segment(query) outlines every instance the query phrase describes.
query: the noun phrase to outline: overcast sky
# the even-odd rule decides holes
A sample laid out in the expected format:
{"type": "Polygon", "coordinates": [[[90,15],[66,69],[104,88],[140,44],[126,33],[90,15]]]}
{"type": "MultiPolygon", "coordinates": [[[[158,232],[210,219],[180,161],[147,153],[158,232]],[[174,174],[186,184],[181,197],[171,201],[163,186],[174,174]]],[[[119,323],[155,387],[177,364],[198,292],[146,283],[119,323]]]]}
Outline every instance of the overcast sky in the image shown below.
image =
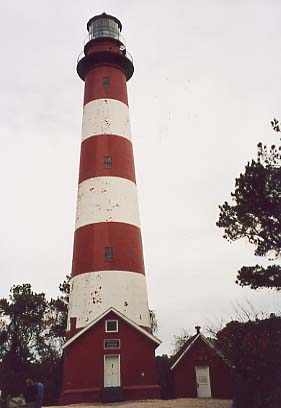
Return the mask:
{"type": "Polygon", "coordinates": [[[229,199],[235,181],[248,161],[256,156],[256,145],[260,141],[270,144],[277,138],[270,126],[270,119],[281,116],[281,2],[277,0],[179,0],[175,1],[89,0],[28,0],[1,2],[0,45],[1,49],[0,102],[1,149],[0,154],[1,200],[1,276],[0,297],[7,297],[12,284],[30,282],[36,291],[44,291],[49,297],[58,295],[58,285],[71,270],[81,131],[83,84],[76,73],[76,58],[82,50],[88,18],[104,11],[121,19],[128,50],[134,58],[135,73],[128,85],[129,99],[150,309],[156,310],[159,327],[158,337],[164,341],[157,353],[170,353],[172,337],[184,328],[193,335],[196,323],[204,327],[234,315],[233,305],[251,303],[257,311],[276,312],[281,310],[280,295],[270,291],[255,291],[235,285],[236,272],[243,265],[254,265],[260,260],[253,256],[254,248],[244,241],[230,244],[222,238],[223,231],[217,228],[218,205],[229,199]]]}

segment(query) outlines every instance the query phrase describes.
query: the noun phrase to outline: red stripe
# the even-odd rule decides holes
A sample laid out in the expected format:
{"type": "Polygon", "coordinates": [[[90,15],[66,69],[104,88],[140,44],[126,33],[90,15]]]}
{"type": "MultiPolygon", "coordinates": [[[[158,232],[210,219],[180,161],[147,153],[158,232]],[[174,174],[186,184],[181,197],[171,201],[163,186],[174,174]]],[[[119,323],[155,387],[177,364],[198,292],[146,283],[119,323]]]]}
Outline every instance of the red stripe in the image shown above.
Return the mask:
{"type": "Polygon", "coordinates": [[[79,183],[90,178],[104,176],[114,176],[128,179],[136,183],[135,174],[132,144],[129,140],[119,136],[109,135],[100,135],[88,138],[84,140],[81,146],[81,152],[79,176],[79,183]],[[109,155],[112,159],[112,168],[104,168],[104,157],[109,155]]]}
{"type": "Polygon", "coordinates": [[[85,80],[84,101],[84,105],[89,102],[98,99],[105,98],[110,99],[114,99],[122,102],[128,105],[127,89],[126,84],[126,78],[124,72],[117,68],[112,66],[96,66],[86,74],[85,80]],[[103,85],[103,77],[109,77],[110,81],[110,85],[107,89],[103,85]]]}
{"type": "Polygon", "coordinates": [[[112,222],[113,223],[99,223],[87,225],[76,230],[74,240],[74,246],[72,270],[72,277],[84,273],[95,271],[118,270],[137,272],[144,274],[144,265],[142,247],[141,232],[139,228],[129,224],[112,222]],[[113,261],[105,261],[105,247],[113,247],[113,261]]]}
{"type": "Polygon", "coordinates": [[[104,39],[97,42],[94,41],[87,44],[86,45],[84,51],[86,56],[87,55],[93,54],[96,52],[105,51],[109,51],[115,53],[119,53],[120,51],[120,45],[113,40],[108,39],[104,39]]]}

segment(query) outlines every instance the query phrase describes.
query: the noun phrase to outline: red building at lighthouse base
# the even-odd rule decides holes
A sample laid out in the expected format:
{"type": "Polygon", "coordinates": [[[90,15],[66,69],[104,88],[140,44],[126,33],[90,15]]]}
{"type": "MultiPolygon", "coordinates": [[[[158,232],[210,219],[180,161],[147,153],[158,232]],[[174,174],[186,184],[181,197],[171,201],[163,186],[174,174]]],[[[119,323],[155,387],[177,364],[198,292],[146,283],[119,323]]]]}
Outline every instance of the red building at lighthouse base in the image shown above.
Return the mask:
{"type": "Polygon", "coordinates": [[[160,398],[160,388],[157,384],[155,358],[154,359],[155,348],[161,343],[158,339],[113,308],[110,309],[72,336],[66,343],[64,347],[64,374],[63,391],[60,402],[62,404],[68,404],[88,402],[131,400],[160,398]]]}

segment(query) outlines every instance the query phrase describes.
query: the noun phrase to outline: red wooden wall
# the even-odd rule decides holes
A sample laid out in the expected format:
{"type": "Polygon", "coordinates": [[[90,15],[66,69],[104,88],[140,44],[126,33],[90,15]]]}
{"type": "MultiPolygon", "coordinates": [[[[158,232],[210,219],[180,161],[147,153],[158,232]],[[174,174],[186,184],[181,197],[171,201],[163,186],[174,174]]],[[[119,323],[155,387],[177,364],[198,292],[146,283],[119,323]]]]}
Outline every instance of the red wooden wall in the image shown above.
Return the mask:
{"type": "Polygon", "coordinates": [[[61,404],[84,402],[100,401],[101,397],[101,392],[104,382],[104,354],[120,354],[120,370],[121,384],[125,401],[126,400],[156,398],[160,398],[160,388],[157,382],[155,355],[155,350],[156,344],[151,340],[111,312],[99,322],[78,338],[65,349],[64,358],[64,372],[63,387],[64,393],[61,398],[61,404]],[[118,333],[105,333],[105,321],[109,319],[117,319],[119,327],[118,333]],[[104,350],[104,339],[120,339],[120,349],[108,350],[104,350]]]}
{"type": "Polygon", "coordinates": [[[219,355],[200,338],[199,337],[196,341],[182,358],[172,371],[172,376],[174,392],[174,398],[197,398],[197,388],[195,366],[209,366],[211,388],[212,398],[217,398],[228,399],[232,398],[232,370],[219,355]]]}

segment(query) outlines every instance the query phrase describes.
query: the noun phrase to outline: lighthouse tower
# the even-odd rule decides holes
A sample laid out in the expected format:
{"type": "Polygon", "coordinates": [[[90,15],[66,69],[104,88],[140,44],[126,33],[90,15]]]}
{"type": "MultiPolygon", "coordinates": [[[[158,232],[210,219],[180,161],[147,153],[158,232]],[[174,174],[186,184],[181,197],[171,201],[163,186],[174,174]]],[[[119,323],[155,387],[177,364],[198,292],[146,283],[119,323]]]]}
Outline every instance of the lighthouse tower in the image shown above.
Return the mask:
{"type": "Polygon", "coordinates": [[[160,341],[152,334],[146,287],[132,143],[126,83],[132,76],[134,71],[133,61],[126,49],[124,42],[121,36],[122,26],[117,18],[104,13],[89,20],[87,27],[89,33],[82,57],[78,60],[77,71],[80,78],[85,82],[80,166],[71,283],[67,329],[67,341],[64,347],[64,376],[61,402],[65,404],[81,402],[101,401],[115,401],[124,399],[159,398],[159,388],[157,384],[154,352],[160,341]]]}

